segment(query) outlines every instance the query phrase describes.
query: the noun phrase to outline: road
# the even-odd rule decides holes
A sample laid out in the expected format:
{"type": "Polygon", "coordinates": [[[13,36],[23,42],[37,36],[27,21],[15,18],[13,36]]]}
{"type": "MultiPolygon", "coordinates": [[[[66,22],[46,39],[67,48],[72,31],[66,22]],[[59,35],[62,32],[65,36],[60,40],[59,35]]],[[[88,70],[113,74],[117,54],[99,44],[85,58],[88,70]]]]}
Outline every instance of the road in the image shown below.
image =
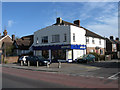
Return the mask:
{"type": "Polygon", "coordinates": [[[2,72],[3,73],[2,78],[3,78],[2,83],[3,83],[2,86],[4,88],[118,88],[118,82],[117,80],[103,79],[91,77],[72,76],[60,74],[49,72],[34,71],[28,70],[19,69],[13,68],[9,68],[3,67],[2,72]]]}

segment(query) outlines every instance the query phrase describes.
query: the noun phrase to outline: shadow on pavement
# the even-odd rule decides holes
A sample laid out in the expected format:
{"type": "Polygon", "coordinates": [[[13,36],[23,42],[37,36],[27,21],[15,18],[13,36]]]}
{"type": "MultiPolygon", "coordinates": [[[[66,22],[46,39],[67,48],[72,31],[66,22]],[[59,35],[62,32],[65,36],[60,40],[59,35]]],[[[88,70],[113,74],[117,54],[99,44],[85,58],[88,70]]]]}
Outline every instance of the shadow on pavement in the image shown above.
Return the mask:
{"type": "MultiPolygon", "coordinates": [[[[92,63],[93,62],[89,63],[82,63],[83,65],[90,66],[100,67],[107,68],[120,68],[120,62],[107,62],[103,61],[105,62],[100,61],[102,62],[98,62],[92,63]]],[[[81,64],[81,63],[80,62],[80,64],[81,64]]]]}

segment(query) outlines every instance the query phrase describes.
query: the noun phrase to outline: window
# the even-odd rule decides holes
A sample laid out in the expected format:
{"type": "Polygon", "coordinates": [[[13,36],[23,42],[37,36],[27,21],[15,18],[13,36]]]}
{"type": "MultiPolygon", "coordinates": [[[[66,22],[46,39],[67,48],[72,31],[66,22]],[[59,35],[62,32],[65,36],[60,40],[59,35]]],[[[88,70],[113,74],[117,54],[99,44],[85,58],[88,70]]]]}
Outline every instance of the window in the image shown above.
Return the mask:
{"type": "Polygon", "coordinates": [[[55,43],[60,42],[60,35],[52,35],[52,43],[55,43]]]}
{"type": "Polygon", "coordinates": [[[101,46],[101,39],[99,39],[99,43],[101,46]]]}
{"type": "Polygon", "coordinates": [[[89,37],[86,38],[86,43],[89,43],[89,37]]]}
{"type": "Polygon", "coordinates": [[[39,43],[38,38],[37,36],[36,43],[37,45],[39,43]]]}
{"type": "Polygon", "coordinates": [[[94,38],[92,38],[92,43],[95,44],[94,38]]]}
{"type": "Polygon", "coordinates": [[[67,36],[68,35],[64,34],[64,42],[68,41],[67,40],[67,36]]]}
{"type": "Polygon", "coordinates": [[[42,39],[42,43],[48,43],[48,36],[43,36],[42,39]]]}
{"type": "Polygon", "coordinates": [[[100,49],[100,54],[103,54],[103,50],[100,49]]]}
{"type": "Polygon", "coordinates": [[[75,33],[73,33],[73,42],[75,42],[75,33]]]}

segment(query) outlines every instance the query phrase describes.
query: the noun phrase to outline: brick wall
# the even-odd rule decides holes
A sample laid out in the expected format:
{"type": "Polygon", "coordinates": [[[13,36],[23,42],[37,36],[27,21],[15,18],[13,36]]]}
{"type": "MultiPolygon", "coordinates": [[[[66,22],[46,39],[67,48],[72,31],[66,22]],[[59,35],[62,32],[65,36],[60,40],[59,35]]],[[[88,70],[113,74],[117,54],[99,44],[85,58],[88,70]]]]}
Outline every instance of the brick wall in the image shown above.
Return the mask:
{"type": "MultiPolygon", "coordinates": [[[[91,51],[92,49],[95,53],[96,51],[96,49],[93,47],[87,47],[87,53],[88,55],[91,51]]],[[[98,54],[100,54],[100,50],[101,49],[102,51],[103,49],[103,54],[105,54],[105,52],[104,48],[102,48],[98,49],[97,53],[98,51],[98,54]]]]}
{"type": "Polygon", "coordinates": [[[6,57],[6,60],[4,60],[8,62],[6,63],[17,63],[19,57],[17,56],[12,56],[10,57],[6,57]]]}

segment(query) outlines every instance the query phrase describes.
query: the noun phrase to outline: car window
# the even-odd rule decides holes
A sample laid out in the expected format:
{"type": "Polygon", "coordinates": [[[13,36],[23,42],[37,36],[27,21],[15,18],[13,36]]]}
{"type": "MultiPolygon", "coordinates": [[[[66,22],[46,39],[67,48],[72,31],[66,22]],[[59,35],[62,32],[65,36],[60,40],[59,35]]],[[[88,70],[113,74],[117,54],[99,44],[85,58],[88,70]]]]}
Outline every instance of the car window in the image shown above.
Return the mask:
{"type": "Polygon", "coordinates": [[[22,57],[24,56],[20,57],[20,59],[24,58],[22,57]]]}

